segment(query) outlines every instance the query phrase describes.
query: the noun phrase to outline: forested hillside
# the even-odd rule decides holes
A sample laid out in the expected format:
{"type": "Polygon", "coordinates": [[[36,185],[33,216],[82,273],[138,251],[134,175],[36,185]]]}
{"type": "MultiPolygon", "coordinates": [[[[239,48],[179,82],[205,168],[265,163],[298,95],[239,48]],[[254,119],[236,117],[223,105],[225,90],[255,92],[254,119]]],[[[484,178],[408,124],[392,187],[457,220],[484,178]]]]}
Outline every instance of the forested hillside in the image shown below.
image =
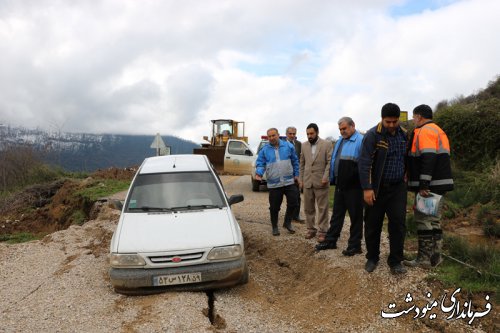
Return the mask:
{"type": "Polygon", "coordinates": [[[452,158],[457,167],[468,170],[485,171],[499,163],[500,155],[500,76],[495,80],[490,82],[485,89],[466,97],[461,96],[450,101],[442,101],[436,106],[435,120],[443,129],[447,134],[451,142],[452,158]]]}
{"type": "MultiPolygon", "coordinates": [[[[49,132],[37,129],[30,129],[6,126],[0,126],[0,152],[4,152],[29,147],[34,150],[45,163],[62,168],[69,171],[93,171],[97,169],[112,167],[126,167],[140,164],[144,158],[155,154],[155,150],[150,148],[155,135],[124,135],[73,133],[49,132]]],[[[167,135],[163,136],[163,140],[171,149],[171,154],[192,153],[193,148],[198,146],[196,143],[176,137],[167,135]]]]}

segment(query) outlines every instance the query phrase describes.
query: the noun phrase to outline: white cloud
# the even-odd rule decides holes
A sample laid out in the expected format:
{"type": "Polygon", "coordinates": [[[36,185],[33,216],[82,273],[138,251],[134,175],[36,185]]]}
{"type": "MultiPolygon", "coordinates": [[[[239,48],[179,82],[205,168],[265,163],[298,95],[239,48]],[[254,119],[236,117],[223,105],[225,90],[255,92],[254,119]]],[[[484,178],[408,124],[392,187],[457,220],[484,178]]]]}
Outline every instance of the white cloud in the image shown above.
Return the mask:
{"type": "Polygon", "coordinates": [[[472,93],[500,73],[500,44],[495,43],[500,26],[495,14],[500,12],[500,2],[492,0],[427,1],[428,10],[421,2],[396,0],[326,1],[281,0],[277,1],[155,1],[115,0],[67,2],[63,1],[26,1],[1,1],[0,9],[0,122],[26,126],[57,127],[70,131],[154,134],[158,132],[176,135],[199,142],[210,130],[210,119],[227,118],[246,121],[246,133],[254,145],[268,127],[277,126],[282,132],[289,125],[297,126],[300,139],[305,139],[305,126],[312,121],[318,123],[322,137],[338,135],[336,121],[342,116],[351,115],[360,129],[368,129],[379,120],[380,106],[391,100],[407,111],[422,102],[433,106],[441,100],[472,93]],[[396,6],[399,14],[390,16],[396,6]]]}

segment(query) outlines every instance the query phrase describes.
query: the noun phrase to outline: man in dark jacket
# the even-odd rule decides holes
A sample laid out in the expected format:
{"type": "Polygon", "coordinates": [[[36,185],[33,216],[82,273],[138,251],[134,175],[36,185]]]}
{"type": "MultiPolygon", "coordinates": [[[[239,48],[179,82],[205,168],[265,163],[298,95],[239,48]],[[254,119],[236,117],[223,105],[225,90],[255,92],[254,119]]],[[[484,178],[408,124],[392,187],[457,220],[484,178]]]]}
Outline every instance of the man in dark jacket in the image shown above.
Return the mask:
{"type": "Polygon", "coordinates": [[[354,121],[349,117],[343,117],[338,122],[339,130],[341,134],[335,145],[331,160],[330,169],[330,184],[335,186],[335,190],[333,206],[333,213],[330,220],[330,226],[327,232],[325,242],[317,244],[315,248],[317,251],[337,248],[337,242],[343,227],[346,213],[348,210],[351,224],[350,229],[350,235],[347,248],[342,253],[346,256],[351,256],[362,253],[361,247],[361,243],[363,232],[363,192],[360,185],[358,169],[358,160],[360,155],[363,136],[356,130],[354,121]]]}
{"type": "MultiPolygon", "coordinates": [[[[431,107],[423,104],[416,107],[413,111],[413,119],[416,127],[411,136],[408,160],[408,189],[423,197],[430,197],[432,192],[439,195],[443,195],[448,191],[453,190],[453,182],[450,163],[450,147],[448,138],[442,129],[432,121],[433,116],[431,107]]],[[[414,218],[417,227],[418,243],[418,254],[415,260],[403,262],[408,266],[428,268],[432,266],[436,266],[441,262],[442,232],[440,221],[441,204],[436,215],[427,215],[415,209],[414,218]]]]}
{"type": "Polygon", "coordinates": [[[380,252],[380,241],[384,215],[387,215],[390,247],[390,253],[387,261],[393,274],[403,274],[407,271],[402,265],[405,234],[406,206],[407,200],[405,179],[405,160],[407,145],[407,137],[406,130],[399,126],[400,109],[396,104],[388,103],[382,107],[381,114],[382,120],[378,125],[370,129],[364,136],[359,164],[360,181],[366,206],[365,215],[365,239],[367,251],[365,268],[366,272],[373,272],[378,264],[380,252]]]}
{"type": "MultiPolygon", "coordinates": [[[[296,133],[297,135],[297,130],[294,126],[291,126],[287,127],[286,132],[287,141],[294,145],[297,156],[297,157],[300,161],[301,149],[301,145],[302,147],[301,141],[297,140],[296,133]]],[[[296,210],[293,216],[293,220],[300,223],[305,223],[305,220],[300,217],[300,211],[301,203],[300,190],[298,184],[296,184],[298,193],[298,202],[296,210]]]]}

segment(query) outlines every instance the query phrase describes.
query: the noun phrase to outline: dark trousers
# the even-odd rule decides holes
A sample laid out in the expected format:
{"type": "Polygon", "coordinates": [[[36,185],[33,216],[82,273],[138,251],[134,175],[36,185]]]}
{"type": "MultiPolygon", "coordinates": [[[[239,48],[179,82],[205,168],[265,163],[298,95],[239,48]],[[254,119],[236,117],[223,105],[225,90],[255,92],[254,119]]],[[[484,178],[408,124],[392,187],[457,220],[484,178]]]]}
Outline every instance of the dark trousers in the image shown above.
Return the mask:
{"type": "Polygon", "coordinates": [[[283,196],[287,196],[286,197],[287,206],[285,216],[285,224],[289,225],[291,222],[297,206],[297,197],[299,193],[295,184],[277,188],[269,188],[269,206],[271,221],[272,226],[278,226],[278,217],[281,206],[283,200],[283,196]]]}
{"type": "Polygon", "coordinates": [[[333,206],[333,213],[330,220],[330,226],[326,236],[326,241],[332,242],[336,243],[343,228],[346,212],[348,212],[351,220],[350,235],[347,248],[350,249],[361,249],[361,243],[363,232],[363,191],[361,188],[357,189],[347,189],[343,190],[336,187],[335,190],[333,206]]]}
{"type": "Polygon", "coordinates": [[[390,253],[387,261],[389,266],[392,267],[400,263],[403,259],[403,252],[406,229],[405,221],[406,216],[407,191],[405,182],[401,182],[396,184],[391,184],[381,185],[373,206],[366,206],[365,215],[365,239],[367,250],[366,258],[371,261],[378,262],[380,254],[380,240],[384,217],[385,214],[388,218],[388,227],[390,247],[390,253]]]}
{"type": "Polygon", "coordinates": [[[294,213],[293,214],[293,219],[298,220],[299,220],[300,216],[300,213],[301,199],[299,186],[300,185],[296,184],[297,192],[297,206],[294,213]]]}

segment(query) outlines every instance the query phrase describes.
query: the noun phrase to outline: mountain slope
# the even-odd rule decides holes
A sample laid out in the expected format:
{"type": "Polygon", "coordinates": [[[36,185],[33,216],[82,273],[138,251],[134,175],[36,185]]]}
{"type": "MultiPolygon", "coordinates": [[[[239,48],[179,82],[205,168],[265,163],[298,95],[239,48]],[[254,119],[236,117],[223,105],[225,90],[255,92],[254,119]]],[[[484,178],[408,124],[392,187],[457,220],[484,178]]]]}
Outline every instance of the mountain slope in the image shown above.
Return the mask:
{"type": "MultiPolygon", "coordinates": [[[[30,129],[0,125],[0,150],[7,145],[33,145],[35,149],[41,152],[43,160],[50,164],[60,166],[69,171],[91,171],[111,167],[125,167],[138,165],[147,157],[155,155],[155,150],[150,148],[155,135],[124,135],[73,133],[48,132],[40,129],[30,129]]],[[[166,135],[162,137],[166,145],[171,146],[171,154],[190,154],[194,148],[200,146],[196,143],[173,136],[166,135]]]]}

